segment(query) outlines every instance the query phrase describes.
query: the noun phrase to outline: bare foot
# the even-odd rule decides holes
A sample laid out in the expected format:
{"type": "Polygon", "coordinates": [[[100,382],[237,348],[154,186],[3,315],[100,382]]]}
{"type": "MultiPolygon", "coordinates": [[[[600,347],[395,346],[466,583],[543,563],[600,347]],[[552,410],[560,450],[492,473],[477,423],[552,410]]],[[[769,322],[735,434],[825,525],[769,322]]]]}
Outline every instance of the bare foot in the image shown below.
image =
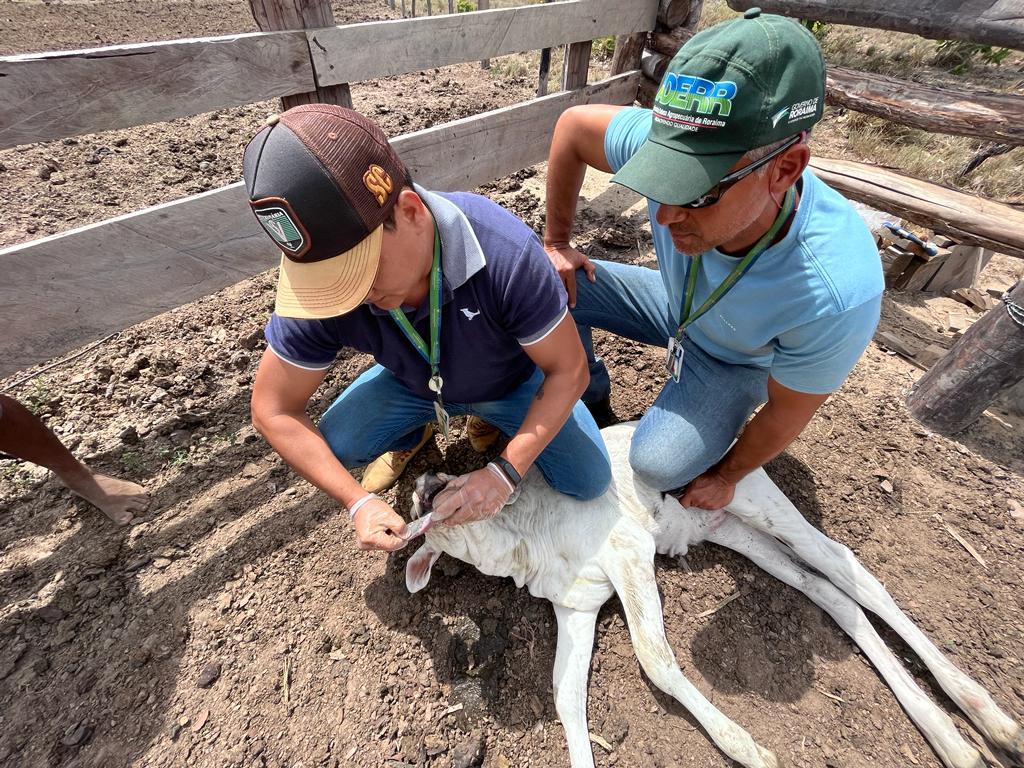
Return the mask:
{"type": "Polygon", "coordinates": [[[135,514],[143,512],[149,506],[149,497],[144,488],[138,484],[99,474],[90,474],[88,478],[74,479],[65,479],[65,484],[74,492],[100,509],[113,521],[119,525],[126,525],[132,521],[135,514]]]}

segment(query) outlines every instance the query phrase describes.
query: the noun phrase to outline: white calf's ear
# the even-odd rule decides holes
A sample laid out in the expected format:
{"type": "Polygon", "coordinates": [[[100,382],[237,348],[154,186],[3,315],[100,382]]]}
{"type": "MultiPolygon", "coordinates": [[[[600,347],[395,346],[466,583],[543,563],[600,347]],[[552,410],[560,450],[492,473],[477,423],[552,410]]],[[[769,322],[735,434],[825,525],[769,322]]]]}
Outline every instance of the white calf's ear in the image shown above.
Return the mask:
{"type": "Polygon", "coordinates": [[[427,545],[423,545],[417,551],[407,562],[406,573],[406,580],[407,588],[410,593],[416,593],[425,587],[429,581],[432,567],[441,553],[433,550],[427,545]]]}

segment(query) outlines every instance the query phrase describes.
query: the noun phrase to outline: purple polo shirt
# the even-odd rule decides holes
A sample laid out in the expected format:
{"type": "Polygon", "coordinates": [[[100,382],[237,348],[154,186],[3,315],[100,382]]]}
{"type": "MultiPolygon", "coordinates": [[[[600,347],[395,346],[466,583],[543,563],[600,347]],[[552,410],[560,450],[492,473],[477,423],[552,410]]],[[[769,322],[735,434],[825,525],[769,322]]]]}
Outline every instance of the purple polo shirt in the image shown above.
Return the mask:
{"type": "MultiPolygon", "coordinates": [[[[485,402],[502,398],[532,375],[536,367],[523,348],[542,340],[567,314],[567,294],[536,235],[524,222],[483,196],[466,193],[434,193],[415,187],[437,222],[442,246],[441,375],[444,381],[443,394],[445,401],[463,403],[485,402]]],[[[434,397],[427,387],[430,369],[387,312],[366,304],[347,314],[324,320],[296,319],[272,315],[265,332],[270,349],[284,361],[305,369],[326,370],[345,346],[370,354],[413,393],[428,400],[434,397]]],[[[406,312],[417,331],[429,343],[429,300],[420,307],[406,312]]]]}

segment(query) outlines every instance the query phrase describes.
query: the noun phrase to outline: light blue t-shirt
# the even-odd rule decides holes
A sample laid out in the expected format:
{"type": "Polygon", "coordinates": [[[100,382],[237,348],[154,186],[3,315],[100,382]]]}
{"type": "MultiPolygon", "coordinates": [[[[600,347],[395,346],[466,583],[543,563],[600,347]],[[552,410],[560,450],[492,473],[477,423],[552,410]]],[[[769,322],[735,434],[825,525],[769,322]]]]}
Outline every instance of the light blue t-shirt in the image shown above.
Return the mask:
{"type": "MultiPolygon", "coordinates": [[[[803,173],[799,208],[785,238],[767,249],[719,303],[687,328],[689,338],[706,352],[723,361],[768,368],[772,377],[787,388],[806,393],[825,394],[838,389],[872,338],[879,318],[884,281],[876,245],[865,223],[845,199],[807,170],[803,173]]],[[[611,121],[605,135],[605,156],[612,169],[617,172],[646,140],[651,124],[651,110],[634,107],[621,110],[611,121]]],[[[688,257],[675,249],[668,229],[655,221],[659,204],[648,199],[653,241],[675,323],[682,311],[688,257]]],[[[696,309],[727,276],[738,260],[715,250],[703,253],[693,301],[696,309]]]]}

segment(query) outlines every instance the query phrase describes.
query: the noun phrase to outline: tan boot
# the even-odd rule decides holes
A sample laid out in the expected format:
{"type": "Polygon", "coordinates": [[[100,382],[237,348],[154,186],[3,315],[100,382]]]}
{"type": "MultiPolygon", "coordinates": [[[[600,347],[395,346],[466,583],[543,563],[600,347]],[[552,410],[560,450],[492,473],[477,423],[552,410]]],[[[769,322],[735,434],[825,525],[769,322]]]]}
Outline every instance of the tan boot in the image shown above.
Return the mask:
{"type": "Polygon", "coordinates": [[[434,433],[434,426],[431,422],[425,427],[422,438],[416,446],[409,450],[387,452],[374,461],[365,469],[361,482],[361,486],[370,493],[380,493],[390,488],[397,482],[408,463],[422,448],[434,433]]]}
{"type": "Polygon", "coordinates": [[[470,416],[466,425],[466,431],[472,448],[479,453],[484,453],[495,443],[499,435],[498,429],[477,416],[470,416]]]}

